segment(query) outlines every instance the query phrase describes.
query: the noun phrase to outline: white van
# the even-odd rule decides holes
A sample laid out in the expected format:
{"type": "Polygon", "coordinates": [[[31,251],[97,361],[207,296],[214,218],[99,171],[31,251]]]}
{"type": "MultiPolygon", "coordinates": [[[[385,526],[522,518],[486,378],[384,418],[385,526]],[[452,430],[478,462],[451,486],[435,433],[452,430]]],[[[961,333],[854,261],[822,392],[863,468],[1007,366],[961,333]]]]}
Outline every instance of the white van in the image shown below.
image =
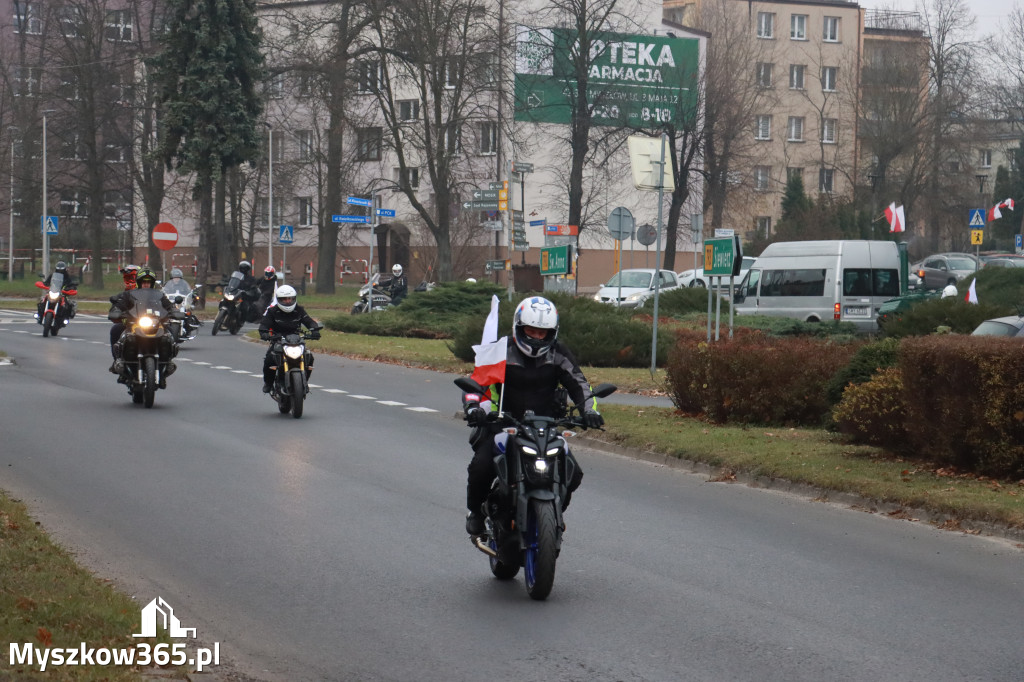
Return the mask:
{"type": "Polygon", "coordinates": [[[803,241],[774,243],[765,248],[740,284],[734,299],[736,313],[770,315],[794,318],[811,322],[837,320],[855,323],[860,332],[876,332],[878,309],[884,301],[900,295],[900,259],[897,244],[891,241],[835,240],[831,241],[803,241]]]}

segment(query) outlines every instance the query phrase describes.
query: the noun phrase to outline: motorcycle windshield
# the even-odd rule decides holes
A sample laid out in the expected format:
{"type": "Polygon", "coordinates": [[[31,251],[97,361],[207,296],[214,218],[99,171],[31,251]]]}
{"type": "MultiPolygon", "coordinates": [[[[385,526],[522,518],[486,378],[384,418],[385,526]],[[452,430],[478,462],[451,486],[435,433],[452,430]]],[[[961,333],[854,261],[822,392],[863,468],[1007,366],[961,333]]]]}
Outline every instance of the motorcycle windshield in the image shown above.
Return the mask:
{"type": "Polygon", "coordinates": [[[169,280],[163,287],[163,291],[169,298],[173,295],[178,295],[187,296],[191,290],[190,286],[183,280],[173,281],[175,280],[169,280]]]}
{"type": "Polygon", "coordinates": [[[62,289],[64,281],[64,275],[59,272],[54,272],[51,277],[51,281],[49,289],[50,292],[60,292],[62,289]]]}
{"type": "Polygon", "coordinates": [[[236,293],[240,290],[244,275],[239,271],[234,271],[228,281],[223,290],[227,293],[236,293]]]}
{"type": "Polygon", "coordinates": [[[167,313],[162,304],[163,292],[159,290],[142,288],[143,289],[135,289],[130,292],[133,303],[133,308],[130,312],[131,316],[136,319],[148,314],[162,319],[166,317],[167,313]]]}

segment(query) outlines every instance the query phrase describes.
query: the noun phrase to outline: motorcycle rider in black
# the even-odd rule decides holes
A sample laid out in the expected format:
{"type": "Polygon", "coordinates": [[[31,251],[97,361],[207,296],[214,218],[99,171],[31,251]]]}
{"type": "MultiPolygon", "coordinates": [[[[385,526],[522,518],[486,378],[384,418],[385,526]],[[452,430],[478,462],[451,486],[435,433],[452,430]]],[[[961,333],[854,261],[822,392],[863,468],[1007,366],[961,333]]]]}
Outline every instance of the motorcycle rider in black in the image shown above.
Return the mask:
{"type": "Polygon", "coordinates": [[[388,286],[388,293],[391,299],[391,305],[398,305],[408,296],[408,285],[407,276],[403,274],[403,267],[399,264],[395,264],[392,268],[393,276],[388,286]]]}
{"type": "MultiPolygon", "coordinates": [[[[521,302],[515,311],[512,336],[508,340],[504,384],[490,385],[485,395],[465,394],[462,400],[467,422],[474,427],[469,439],[475,453],[468,467],[466,531],[471,535],[478,536],[484,532],[484,518],[481,509],[489,494],[494,476],[494,435],[500,431],[500,427],[485,420],[488,410],[496,413],[503,394],[502,410],[520,419],[528,409],[541,416],[558,417],[564,408],[563,387],[576,406],[583,406],[583,416],[588,428],[598,428],[604,424],[588,382],[571,352],[557,338],[559,324],[557,311],[553,303],[543,297],[531,297],[521,302]]],[[[562,503],[563,512],[568,506],[573,491],[579,487],[583,474],[576,462],[575,473],[568,483],[568,491],[562,503]]]]}
{"type": "MultiPolygon", "coordinates": [[[[273,337],[301,332],[303,326],[310,330],[312,339],[319,339],[321,325],[311,318],[302,306],[297,304],[297,293],[291,285],[283,285],[277,289],[277,303],[269,308],[260,323],[258,330],[261,340],[268,341],[273,337]]],[[[270,344],[264,359],[263,372],[264,382],[263,393],[271,393],[274,381],[274,344],[270,344]]],[[[312,356],[310,356],[306,369],[307,380],[312,372],[312,356]]]]}
{"type": "MultiPolygon", "coordinates": [[[[134,303],[131,291],[136,288],[155,288],[157,280],[155,273],[147,267],[139,270],[136,266],[130,265],[122,269],[123,276],[126,287],[125,291],[110,298],[112,308],[109,317],[115,316],[117,310],[126,313],[132,309],[134,303]],[[128,285],[131,278],[131,286],[128,285]]],[[[114,324],[111,330],[111,349],[114,361],[110,369],[111,373],[120,375],[123,369],[122,356],[122,347],[120,342],[125,326],[122,316],[122,320],[114,324]]],[[[177,365],[172,361],[168,361],[166,370],[161,374],[161,388],[164,388],[164,379],[175,371],[177,365]]],[[[166,295],[161,295],[161,305],[166,311],[172,312],[175,308],[166,295]]],[[[123,382],[123,377],[119,377],[119,382],[123,382]]]]}
{"type": "Polygon", "coordinates": [[[117,364],[119,357],[116,346],[125,328],[123,321],[116,313],[124,309],[121,304],[128,302],[121,299],[124,295],[137,287],[136,276],[139,270],[138,266],[129,264],[118,270],[122,274],[124,285],[124,291],[109,298],[112,305],[108,318],[113,321],[117,318],[110,330],[110,346],[114,362],[111,366],[109,372],[116,374],[120,374],[117,364]]]}
{"type": "Polygon", "coordinates": [[[263,278],[258,281],[257,285],[260,292],[260,297],[257,305],[261,315],[266,313],[274,298],[274,294],[278,285],[278,280],[275,268],[272,266],[266,266],[263,278]]]}
{"type": "MultiPolygon", "coordinates": [[[[75,283],[73,279],[67,271],[67,264],[63,261],[58,261],[55,266],[55,270],[43,280],[43,284],[48,288],[51,284],[54,274],[60,274],[64,277],[61,286],[62,291],[71,289],[75,289],[75,283]]],[[[37,305],[38,312],[37,319],[38,323],[42,324],[46,296],[45,291],[37,305]]],[[[68,301],[71,307],[70,318],[74,318],[77,312],[77,301],[72,297],[68,297],[68,301]]]]}

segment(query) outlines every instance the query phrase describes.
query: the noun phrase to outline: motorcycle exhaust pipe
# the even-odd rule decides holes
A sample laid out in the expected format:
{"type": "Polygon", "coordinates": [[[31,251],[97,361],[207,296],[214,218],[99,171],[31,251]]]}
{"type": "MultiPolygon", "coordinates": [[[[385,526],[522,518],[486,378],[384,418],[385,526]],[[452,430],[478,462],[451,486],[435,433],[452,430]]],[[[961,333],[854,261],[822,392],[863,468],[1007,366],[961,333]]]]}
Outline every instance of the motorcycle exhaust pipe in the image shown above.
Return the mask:
{"type": "Polygon", "coordinates": [[[483,542],[483,536],[471,536],[471,541],[476,548],[487,555],[492,558],[497,558],[497,552],[483,542]]]}

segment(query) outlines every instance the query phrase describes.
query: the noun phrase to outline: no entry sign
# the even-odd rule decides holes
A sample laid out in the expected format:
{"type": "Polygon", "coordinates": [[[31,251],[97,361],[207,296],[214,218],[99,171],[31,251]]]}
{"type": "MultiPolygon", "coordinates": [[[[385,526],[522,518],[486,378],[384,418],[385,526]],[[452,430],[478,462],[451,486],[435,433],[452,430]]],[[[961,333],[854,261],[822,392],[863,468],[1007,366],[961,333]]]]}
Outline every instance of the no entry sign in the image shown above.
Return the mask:
{"type": "Polygon", "coordinates": [[[162,222],[155,226],[152,233],[152,240],[155,246],[161,250],[168,250],[172,248],[177,244],[178,238],[178,234],[176,228],[170,222],[162,222]]]}

